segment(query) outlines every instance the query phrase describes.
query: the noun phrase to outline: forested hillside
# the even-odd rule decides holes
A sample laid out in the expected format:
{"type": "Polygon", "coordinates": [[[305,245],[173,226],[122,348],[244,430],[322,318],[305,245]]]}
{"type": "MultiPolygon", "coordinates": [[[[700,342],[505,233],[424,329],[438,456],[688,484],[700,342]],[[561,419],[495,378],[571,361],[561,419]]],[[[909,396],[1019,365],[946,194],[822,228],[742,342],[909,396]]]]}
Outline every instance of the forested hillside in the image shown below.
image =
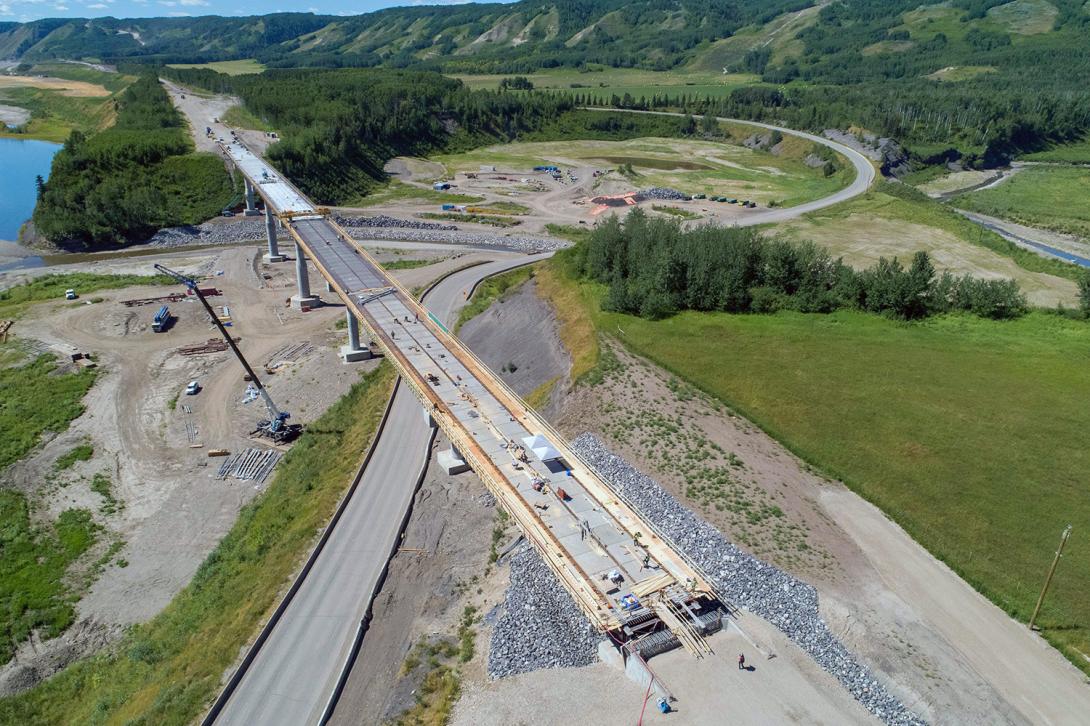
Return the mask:
{"type": "Polygon", "coordinates": [[[405,66],[444,59],[452,67],[505,70],[521,67],[548,67],[594,61],[616,65],[670,68],[690,57],[696,48],[729,35],[748,24],[766,22],[778,14],[808,6],[806,0],[523,0],[517,3],[403,7],[348,17],[287,13],[239,18],[159,18],[145,19],[43,20],[21,25],[0,25],[0,58],[79,58],[111,60],[131,58],[180,63],[255,57],[271,66],[405,66]]]}
{"type": "Polygon", "coordinates": [[[162,63],[202,62],[253,57],[271,66],[428,66],[450,72],[514,72],[590,63],[663,70],[688,65],[717,70],[722,66],[761,74],[766,82],[783,83],[796,79],[836,84],[931,76],[934,81],[955,81],[994,72],[1038,84],[1041,78],[1074,80],[1090,61],[1084,51],[1090,13],[1082,0],[959,0],[929,5],[913,0],[840,0],[828,3],[797,0],[522,0],[514,3],[400,7],[349,17],[286,13],[247,17],[47,19],[24,24],[0,23],[0,58],[31,60],[61,58],[110,61],[139,58],[162,63]]]}
{"type": "Polygon", "coordinates": [[[240,18],[194,18],[43,20],[25,24],[0,24],[0,56],[28,60],[55,57],[179,64],[253,57],[270,67],[378,66],[457,73],[521,74],[558,68],[629,67],[671,72],[675,77],[724,71],[746,74],[750,84],[731,95],[667,93],[629,99],[626,106],[682,109],[780,121],[802,128],[860,128],[902,141],[921,162],[963,158],[969,165],[1001,163],[1013,155],[1080,138],[1090,130],[1090,92],[1081,80],[1090,76],[1086,39],[1090,33],[1090,10],[1083,0],[958,0],[925,6],[914,0],[813,2],[809,0],[521,0],[512,4],[400,7],[347,18],[290,13],[240,18]]]}
{"type": "Polygon", "coordinates": [[[74,242],[89,245],[118,244],[152,234],[162,227],[201,222],[216,214],[237,195],[221,160],[213,155],[191,153],[192,147],[185,125],[154,75],[147,74],[128,88],[119,100],[116,125],[89,137],[75,130],[54,158],[49,181],[41,187],[33,218],[36,231],[51,241],[69,246],[74,242]]]}

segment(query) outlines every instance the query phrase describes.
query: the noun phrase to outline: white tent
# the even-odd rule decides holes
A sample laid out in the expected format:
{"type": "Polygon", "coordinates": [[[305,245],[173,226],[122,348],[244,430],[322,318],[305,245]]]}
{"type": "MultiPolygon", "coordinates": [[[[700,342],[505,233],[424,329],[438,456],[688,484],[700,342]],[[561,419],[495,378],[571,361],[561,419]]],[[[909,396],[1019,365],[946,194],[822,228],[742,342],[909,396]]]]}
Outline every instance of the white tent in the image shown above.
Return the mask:
{"type": "Polygon", "coordinates": [[[537,458],[543,462],[559,459],[561,455],[543,435],[537,435],[523,438],[522,440],[526,449],[532,452],[537,458]]]}

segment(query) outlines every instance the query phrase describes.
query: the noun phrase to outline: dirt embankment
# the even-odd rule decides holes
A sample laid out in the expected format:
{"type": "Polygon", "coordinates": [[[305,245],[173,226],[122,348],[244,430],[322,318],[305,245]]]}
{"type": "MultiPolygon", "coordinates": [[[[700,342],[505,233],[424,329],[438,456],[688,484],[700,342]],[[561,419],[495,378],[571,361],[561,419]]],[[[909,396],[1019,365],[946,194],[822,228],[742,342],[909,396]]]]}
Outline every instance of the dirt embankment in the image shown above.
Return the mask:
{"type": "Polygon", "coordinates": [[[553,382],[547,405],[541,409],[547,415],[555,411],[566,383],[571,360],[559,339],[558,327],[549,304],[538,296],[535,282],[530,280],[499,300],[483,313],[465,323],[459,332],[459,337],[481,357],[483,361],[520,395],[524,397],[553,382]]]}

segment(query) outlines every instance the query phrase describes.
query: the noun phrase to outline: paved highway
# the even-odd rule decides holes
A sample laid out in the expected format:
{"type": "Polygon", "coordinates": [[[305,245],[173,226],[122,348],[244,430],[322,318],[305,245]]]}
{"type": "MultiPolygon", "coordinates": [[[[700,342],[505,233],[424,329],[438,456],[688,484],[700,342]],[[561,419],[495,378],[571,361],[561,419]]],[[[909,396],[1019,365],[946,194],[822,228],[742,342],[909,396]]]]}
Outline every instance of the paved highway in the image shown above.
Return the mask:
{"type": "MultiPolygon", "coordinates": [[[[298,725],[318,723],[349,655],[360,622],[368,608],[414,492],[413,487],[426,461],[431,433],[419,402],[405,386],[399,386],[383,433],[357,489],[323,551],[216,721],[220,724],[298,725]]],[[[427,295],[428,308],[447,325],[453,324],[472,286],[482,278],[550,256],[546,253],[532,256],[497,253],[499,260],[459,271],[444,279],[427,295]]]]}

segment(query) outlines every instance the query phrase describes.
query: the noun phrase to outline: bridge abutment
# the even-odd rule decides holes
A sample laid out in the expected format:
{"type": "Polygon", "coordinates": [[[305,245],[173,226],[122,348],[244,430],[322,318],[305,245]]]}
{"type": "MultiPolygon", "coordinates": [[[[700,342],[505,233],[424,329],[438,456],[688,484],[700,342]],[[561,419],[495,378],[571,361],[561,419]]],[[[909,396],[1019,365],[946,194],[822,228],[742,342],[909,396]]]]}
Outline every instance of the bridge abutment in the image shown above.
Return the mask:
{"type": "Polygon", "coordinates": [[[437,461],[440,467],[449,475],[453,475],[463,473],[469,471],[470,467],[465,460],[461,452],[452,444],[449,449],[440,451],[437,456],[437,461]]]}

